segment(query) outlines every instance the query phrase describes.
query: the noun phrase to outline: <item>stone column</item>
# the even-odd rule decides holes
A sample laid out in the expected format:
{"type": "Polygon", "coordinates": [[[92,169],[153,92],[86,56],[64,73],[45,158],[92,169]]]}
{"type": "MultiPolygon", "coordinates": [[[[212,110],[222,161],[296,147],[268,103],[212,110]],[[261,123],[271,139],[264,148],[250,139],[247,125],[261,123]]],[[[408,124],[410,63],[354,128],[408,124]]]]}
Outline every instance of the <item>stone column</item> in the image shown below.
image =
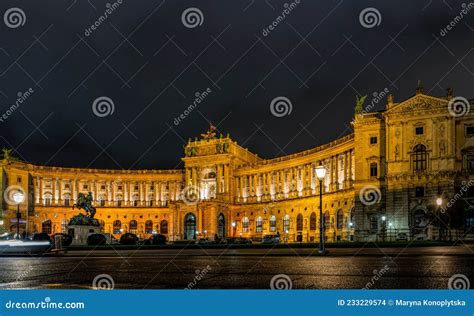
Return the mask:
{"type": "Polygon", "coordinates": [[[39,203],[42,204],[43,204],[43,178],[39,178],[38,176],[39,186],[39,196],[40,194],[39,203]]]}
{"type": "Polygon", "coordinates": [[[113,206],[114,206],[115,198],[115,186],[114,182],[110,182],[110,186],[111,196],[110,205],[113,206]]]}
{"type": "Polygon", "coordinates": [[[72,197],[75,204],[75,201],[77,201],[77,179],[75,178],[71,180],[72,184],[71,182],[72,193],[72,197]]]}
{"type": "Polygon", "coordinates": [[[58,193],[59,201],[59,205],[63,205],[64,203],[63,204],[62,191],[62,179],[58,179],[58,193]]]}
{"type": "Polygon", "coordinates": [[[55,178],[51,178],[52,186],[52,198],[51,205],[57,205],[57,201],[56,188],[56,180],[55,178]]]}

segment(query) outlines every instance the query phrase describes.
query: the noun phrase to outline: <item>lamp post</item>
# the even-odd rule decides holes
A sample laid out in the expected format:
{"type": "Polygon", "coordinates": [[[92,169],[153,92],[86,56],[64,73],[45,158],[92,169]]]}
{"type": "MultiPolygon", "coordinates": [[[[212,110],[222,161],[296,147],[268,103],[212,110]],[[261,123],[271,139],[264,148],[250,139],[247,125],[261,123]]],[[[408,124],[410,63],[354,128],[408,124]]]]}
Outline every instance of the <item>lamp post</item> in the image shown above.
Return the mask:
{"type": "Polygon", "coordinates": [[[13,199],[16,204],[17,204],[16,223],[17,239],[20,239],[20,221],[21,217],[20,208],[20,204],[23,202],[24,198],[24,194],[20,191],[17,192],[13,194],[13,199]]]}
{"type": "Polygon", "coordinates": [[[323,253],[325,252],[324,229],[323,214],[322,209],[322,200],[323,188],[322,190],[323,179],[325,178],[326,172],[326,168],[323,166],[320,166],[316,167],[316,175],[319,181],[320,197],[319,195],[320,209],[320,238],[319,253],[323,253]]]}
{"type": "Polygon", "coordinates": [[[441,227],[442,223],[441,216],[441,206],[443,202],[442,197],[441,199],[440,197],[436,199],[436,203],[438,207],[438,218],[439,222],[438,233],[438,240],[441,241],[441,227]]]}
{"type": "Polygon", "coordinates": [[[235,231],[236,223],[235,222],[231,222],[233,223],[231,224],[233,229],[232,230],[232,238],[236,237],[235,236],[235,231]]]}

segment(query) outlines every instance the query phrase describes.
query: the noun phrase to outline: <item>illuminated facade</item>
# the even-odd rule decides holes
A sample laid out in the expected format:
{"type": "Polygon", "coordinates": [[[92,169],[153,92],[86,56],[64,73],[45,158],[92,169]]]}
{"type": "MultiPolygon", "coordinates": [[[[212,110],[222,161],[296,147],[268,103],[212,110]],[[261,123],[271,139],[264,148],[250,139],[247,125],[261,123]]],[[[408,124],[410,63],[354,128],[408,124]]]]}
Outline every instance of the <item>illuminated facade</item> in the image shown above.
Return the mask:
{"type": "Polygon", "coordinates": [[[406,233],[409,238],[431,239],[441,235],[439,219],[448,214],[451,228],[456,228],[456,234],[467,234],[472,227],[474,215],[470,207],[470,179],[474,169],[474,115],[454,116],[449,110],[450,95],[441,98],[425,95],[419,87],[416,96],[396,104],[389,95],[385,111],[356,115],[353,124],[354,132],[330,143],[299,153],[273,159],[262,159],[227,137],[204,134],[202,139],[189,142],[185,148],[184,170],[102,170],[38,166],[10,159],[2,161],[1,188],[3,195],[3,225],[6,230],[13,231],[16,206],[8,202],[8,194],[20,187],[27,197],[20,207],[23,220],[20,231],[53,233],[65,232],[69,219],[79,211],[71,208],[78,193],[92,192],[97,210],[96,218],[100,221],[104,232],[119,235],[124,232],[130,232],[146,237],[154,232],[164,234],[172,241],[210,237],[247,237],[258,240],[267,234],[279,234],[282,239],[291,242],[319,242],[319,184],[314,168],[322,164],[328,171],[323,182],[323,208],[326,239],[332,241],[393,239],[400,233],[406,233]],[[436,205],[436,198],[443,198],[441,206],[436,205]],[[440,208],[447,209],[447,213],[440,214],[440,208]],[[450,203],[456,195],[457,201],[450,203]]]}

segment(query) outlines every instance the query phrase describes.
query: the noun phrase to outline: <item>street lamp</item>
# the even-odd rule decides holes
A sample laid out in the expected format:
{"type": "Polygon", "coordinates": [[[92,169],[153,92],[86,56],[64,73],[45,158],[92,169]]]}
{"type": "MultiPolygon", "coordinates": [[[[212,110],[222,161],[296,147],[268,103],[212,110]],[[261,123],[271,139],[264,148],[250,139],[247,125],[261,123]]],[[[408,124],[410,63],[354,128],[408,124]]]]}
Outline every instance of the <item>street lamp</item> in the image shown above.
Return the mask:
{"type": "Polygon", "coordinates": [[[441,240],[442,235],[441,228],[442,222],[443,222],[441,218],[441,207],[443,203],[443,199],[440,197],[439,196],[436,200],[436,203],[438,207],[438,219],[439,223],[438,232],[438,240],[441,240]]]}
{"type": "Polygon", "coordinates": [[[322,202],[322,197],[323,191],[322,187],[323,183],[323,179],[325,178],[326,172],[326,168],[323,166],[320,166],[316,167],[316,175],[319,181],[320,195],[319,202],[320,200],[320,244],[319,253],[323,253],[325,252],[324,239],[324,225],[323,221],[322,202]]]}
{"type": "Polygon", "coordinates": [[[233,229],[232,230],[232,238],[234,238],[235,234],[235,232],[236,222],[232,222],[232,224],[231,224],[233,229]]]}
{"type": "Polygon", "coordinates": [[[20,191],[17,192],[13,194],[13,199],[16,204],[17,204],[16,223],[17,239],[20,239],[20,221],[21,217],[20,208],[20,204],[23,202],[24,198],[24,194],[20,191]]]}

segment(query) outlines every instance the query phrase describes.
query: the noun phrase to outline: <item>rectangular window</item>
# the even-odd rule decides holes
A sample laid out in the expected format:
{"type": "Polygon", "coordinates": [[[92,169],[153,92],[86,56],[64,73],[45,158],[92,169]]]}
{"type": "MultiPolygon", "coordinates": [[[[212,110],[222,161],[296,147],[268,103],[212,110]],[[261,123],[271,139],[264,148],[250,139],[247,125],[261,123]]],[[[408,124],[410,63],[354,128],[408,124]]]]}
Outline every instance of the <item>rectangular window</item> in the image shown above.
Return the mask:
{"type": "Polygon", "coordinates": [[[86,184],[83,185],[83,190],[88,190],[88,185],[86,184]]]}
{"type": "Polygon", "coordinates": [[[377,164],[375,163],[371,163],[370,166],[370,177],[377,177],[378,175],[377,164]]]}
{"type": "Polygon", "coordinates": [[[135,191],[138,191],[139,187],[140,186],[135,185],[137,186],[134,187],[135,191]]]}
{"type": "Polygon", "coordinates": [[[119,185],[118,188],[118,190],[122,190],[122,185],[119,185]]]}
{"type": "Polygon", "coordinates": [[[372,136],[371,138],[370,136],[370,145],[378,144],[377,143],[377,138],[376,136],[372,136]]]}
{"type": "Polygon", "coordinates": [[[377,231],[378,229],[378,220],[377,216],[372,216],[370,220],[370,227],[372,231],[377,231]]]}
{"type": "Polygon", "coordinates": [[[21,183],[22,182],[22,178],[21,177],[17,177],[17,183],[21,183]]]}
{"type": "Polygon", "coordinates": [[[415,130],[415,134],[418,135],[423,135],[424,133],[424,128],[422,127],[416,127],[415,130]]]}
{"type": "Polygon", "coordinates": [[[416,187],[415,190],[415,197],[424,197],[425,195],[425,188],[423,187],[416,187]]]}
{"type": "Polygon", "coordinates": [[[45,206],[51,206],[51,198],[45,198],[45,206]]]}
{"type": "Polygon", "coordinates": [[[105,190],[106,188],[106,186],[105,185],[101,185],[101,190],[105,190]]]}
{"type": "Polygon", "coordinates": [[[64,184],[64,188],[67,189],[71,188],[70,187],[70,185],[68,184],[64,184]]]}
{"type": "Polygon", "coordinates": [[[474,174],[474,155],[472,154],[470,154],[466,156],[466,168],[469,173],[470,174],[474,174]]]}
{"type": "Polygon", "coordinates": [[[65,199],[64,202],[64,206],[69,206],[70,204],[70,199],[65,199]]]}
{"type": "Polygon", "coordinates": [[[474,136],[474,126],[466,126],[466,137],[470,137],[474,136]]]}
{"type": "Polygon", "coordinates": [[[100,202],[100,206],[104,207],[105,205],[105,200],[101,200],[100,202]]]}

